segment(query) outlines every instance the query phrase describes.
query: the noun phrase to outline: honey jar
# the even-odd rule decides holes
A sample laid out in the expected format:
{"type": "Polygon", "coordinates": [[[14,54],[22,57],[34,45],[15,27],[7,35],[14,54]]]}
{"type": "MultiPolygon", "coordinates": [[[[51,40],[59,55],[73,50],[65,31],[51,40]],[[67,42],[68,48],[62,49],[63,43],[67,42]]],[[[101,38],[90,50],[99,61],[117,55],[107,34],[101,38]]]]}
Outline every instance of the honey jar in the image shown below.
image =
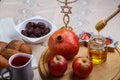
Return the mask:
{"type": "Polygon", "coordinates": [[[106,61],[107,59],[107,51],[106,38],[100,35],[94,35],[93,37],[92,35],[88,43],[88,57],[92,62],[94,64],[100,64],[106,61]]]}

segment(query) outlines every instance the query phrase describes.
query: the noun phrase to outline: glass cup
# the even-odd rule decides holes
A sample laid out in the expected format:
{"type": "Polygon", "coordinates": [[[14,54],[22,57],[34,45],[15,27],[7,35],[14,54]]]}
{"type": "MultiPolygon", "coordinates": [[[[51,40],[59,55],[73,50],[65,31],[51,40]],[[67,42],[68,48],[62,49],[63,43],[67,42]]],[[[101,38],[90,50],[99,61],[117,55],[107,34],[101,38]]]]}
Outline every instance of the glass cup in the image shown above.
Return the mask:
{"type": "Polygon", "coordinates": [[[92,62],[94,64],[100,64],[106,61],[107,57],[107,51],[106,38],[100,35],[95,35],[91,37],[88,43],[88,57],[92,62]]]}

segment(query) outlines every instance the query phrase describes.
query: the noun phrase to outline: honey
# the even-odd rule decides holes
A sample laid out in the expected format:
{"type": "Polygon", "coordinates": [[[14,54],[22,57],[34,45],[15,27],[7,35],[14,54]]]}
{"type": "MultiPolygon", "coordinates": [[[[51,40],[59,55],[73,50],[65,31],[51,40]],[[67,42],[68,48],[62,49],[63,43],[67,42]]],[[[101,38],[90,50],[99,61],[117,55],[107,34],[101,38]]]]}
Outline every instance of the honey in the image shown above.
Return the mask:
{"type": "Polygon", "coordinates": [[[100,64],[106,61],[107,55],[107,51],[97,50],[89,49],[89,51],[88,58],[93,61],[91,62],[94,64],[100,64]]]}
{"type": "Polygon", "coordinates": [[[106,43],[106,39],[102,36],[99,35],[99,38],[98,35],[93,36],[91,37],[89,42],[88,45],[88,57],[92,62],[94,64],[100,64],[106,61],[107,57],[107,47],[105,41],[106,43]]]}

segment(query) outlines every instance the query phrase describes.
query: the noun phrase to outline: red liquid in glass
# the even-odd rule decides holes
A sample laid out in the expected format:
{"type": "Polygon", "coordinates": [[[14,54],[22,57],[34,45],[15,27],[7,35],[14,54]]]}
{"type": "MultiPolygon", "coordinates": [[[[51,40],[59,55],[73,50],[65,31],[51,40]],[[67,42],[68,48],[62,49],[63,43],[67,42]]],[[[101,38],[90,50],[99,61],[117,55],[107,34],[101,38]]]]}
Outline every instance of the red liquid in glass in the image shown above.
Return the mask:
{"type": "Polygon", "coordinates": [[[14,66],[20,66],[24,65],[28,62],[30,58],[22,56],[17,56],[19,57],[15,57],[12,61],[11,64],[14,66]]]}

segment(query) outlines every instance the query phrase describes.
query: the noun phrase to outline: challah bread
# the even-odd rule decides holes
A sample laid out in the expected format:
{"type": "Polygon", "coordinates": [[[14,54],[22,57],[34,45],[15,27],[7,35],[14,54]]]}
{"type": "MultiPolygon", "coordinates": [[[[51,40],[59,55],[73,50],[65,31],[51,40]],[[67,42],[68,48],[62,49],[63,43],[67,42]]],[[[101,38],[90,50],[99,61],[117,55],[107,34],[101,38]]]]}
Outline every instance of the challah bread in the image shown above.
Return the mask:
{"type": "Polygon", "coordinates": [[[9,67],[8,60],[1,55],[0,56],[0,70],[2,70],[4,68],[8,68],[9,67]]]}
{"type": "Polygon", "coordinates": [[[21,52],[25,53],[32,54],[32,50],[28,45],[24,44],[22,44],[19,50],[21,52]]]}
{"type": "Polygon", "coordinates": [[[18,40],[12,40],[11,43],[10,41],[6,47],[7,48],[9,48],[19,51],[20,48],[23,43],[22,41],[18,40]]]}
{"type": "Polygon", "coordinates": [[[26,44],[22,41],[18,40],[13,40],[8,43],[0,41],[0,69],[1,71],[4,67],[5,68],[9,67],[8,60],[11,56],[20,52],[30,54],[32,54],[32,49],[26,44]]]}
{"type": "Polygon", "coordinates": [[[13,40],[10,42],[9,43],[6,47],[7,48],[13,49],[24,53],[32,54],[32,49],[26,44],[22,41],[18,40],[13,40]]]}
{"type": "Polygon", "coordinates": [[[5,42],[0,41],[0,54],[5,47],[6,47],[7,43],[5,42]]]}
{"type": "Polygon", "coordinates": [[[8,59],[13,55],[17,53],[19,53],[19,51],[13,49],[7,48],[5,48],[1,53],[1,55],[5,57],[7,59],[8,59]]]}

